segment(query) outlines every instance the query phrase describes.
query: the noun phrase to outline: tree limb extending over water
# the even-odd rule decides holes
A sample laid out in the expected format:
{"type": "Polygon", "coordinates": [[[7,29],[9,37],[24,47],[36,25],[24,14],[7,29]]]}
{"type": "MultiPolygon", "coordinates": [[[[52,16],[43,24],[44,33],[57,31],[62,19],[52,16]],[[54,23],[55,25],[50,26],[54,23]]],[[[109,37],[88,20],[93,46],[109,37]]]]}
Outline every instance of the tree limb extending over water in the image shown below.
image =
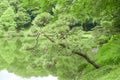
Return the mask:
{"type": "MultiPolygon", "coordinates": [[[[72,51],[72,53],[76,54],[82,57],[89,63],[97,69],[101,67],[98,65],[86,55],[83,53],[79,51],[80,52],[76,51],[72,51]]],[[[56,43],[53,39],[48,36],[49,35],[44,34],[43,36],[50,40],[52,43],[56,43]]],[[[57,44],[60,46],[64,48],[67,47],[66,45],[62,44],[57,44]]]]}

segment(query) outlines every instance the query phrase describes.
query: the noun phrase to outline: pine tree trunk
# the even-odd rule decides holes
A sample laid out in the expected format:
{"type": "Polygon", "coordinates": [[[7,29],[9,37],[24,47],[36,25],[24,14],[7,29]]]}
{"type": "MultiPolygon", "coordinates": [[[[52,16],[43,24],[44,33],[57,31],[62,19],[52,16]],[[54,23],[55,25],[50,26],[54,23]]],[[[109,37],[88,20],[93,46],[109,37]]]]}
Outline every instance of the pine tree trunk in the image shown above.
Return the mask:
{"type": "Polygon", "coordinates": [[[101,67],[98,65],[93,61],[86,55],[80,52],[76,52],[74,51],[72,52],[82,57],[89,63],[97,69],[101,67]]]}

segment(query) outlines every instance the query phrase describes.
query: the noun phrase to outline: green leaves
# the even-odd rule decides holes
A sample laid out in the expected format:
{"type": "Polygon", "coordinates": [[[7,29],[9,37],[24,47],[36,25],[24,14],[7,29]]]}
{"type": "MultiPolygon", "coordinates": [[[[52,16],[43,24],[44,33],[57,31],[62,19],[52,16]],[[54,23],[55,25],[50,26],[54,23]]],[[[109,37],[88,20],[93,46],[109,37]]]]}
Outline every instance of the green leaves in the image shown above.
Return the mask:
{"type": "Polygon", "coordinates": [[[7,0],[3,0],[5,1],[0,1],[0,17],[1,17],[6,9],[10,6],[7,0]]]}
{"type": "Polygon", "coordinates": [[[103,65],[112,64],[119,64],[120,57],[120,53],[118,52],[120,52],[120,48],[119,43],[120,45],[120,39],[119,35],[116,37],[112,38],[112,40],[108,42],[108,43],[103,45],[99,50],[97,53],[98,59],[98,63],[103,65]]]}
{"type": "Polygon", "coordinates": [[[14,9],[13,11],[12,7],[8,7],[7,9],[0,18],[0,26],[3,27],[4,30],[7,31],[9,31],[7,30],[11,27],[16,28],[16,22],[14,20],[15,16],[14,9]]]}
{"type": "Polygon", "coordinates": [[[61,80],[68,80],[69,79],[73,80],[75,79],[74,75],[75,77],[79,72],[78,67],[80,64],[81,62],[79,58],[75,56],[70,57],[72,56],[67,57],[69,56],[60,56],[62,57],[58,57],[56,67],[57,67],[57,71],[58,79],[61,80]],[[79,64],[77,64],[78,62],[79,64]]]}
{"type": "Polygon", "coordinates": [[[61,14],[63,15],[59,15],[58,19],[59,23],[69,26],[71,26],[75,25],[78,21],[76,17],[73,16],[75,15],[69,14],[61,14]]]}
{"type": "Polygon", "coordinates": [[[33,24],[34,26],[41,27],[46,26],[52,19],[52,17],[49,13],[45,12],[40,14],[34,19],[33,24]]]}
{"type": "Polygon", "coordinates": [[[2,46],[4,45],[4,47],[1,47],[0,53],[2,53],[0,54],[2,58],[6,61],[6,63],[11,64],[13,61],[15,57],[15,55],[13,53],[14,53],[14,48],[16,48],[13,46],[11,47],[11,45],[10,46],[7,40],[3,44],[2,46]],[[10,48],[11,47],[11,48],[10,48]]]}
{"type": "MultiPolygon", "coordinates": [[[[13,0],[9,1],[5,0],[5,2],[1,1],[0,4],[0,33],[1,35],[5,34],[5,36],[9,37],[13,37],[5,41],[6,40],[1,40],[0,47],[0,63],[4,65],[2,67],[0,64],[0,68],[6,67],[9,71],[13,71],[17,74],[27,77],[34,75],[37,76],[41,75],[42,76],[46,76],[50,74],[57,76],[61,80],[78,80],[78,78],[77,77],[81,75],[81,71],[83,70],[90,69],[87,63],[80,57],[79,53],[73,54],[77,51],[83,53],[83,57],[84,59],[84,55],[86,55],[90,56],[90,60],[95,58],[99,64],[103,65],[112,64],[118,64],[120,55],[119,54],[120,50],[119,41],[120,43],[119,37],[115,37],[111,38],[111,35],[116,34],[119,32],[119,9],[120,9],[118,4],[119,4],[118,0],[106,0],[108,1],[100,0],[33,0],[13,0]],[[86,25],[86,28],[94,22],[98,22],[98,26],[93,29],[90,31],[83,31],[82,27],[84,23],[89,25],[86,25]],[[97,56],[96,58],[94,53],[93,55],[92,53],[92,49],[95,54],[97,52],[97,56]],[[35,49],[31,49],[31,48],[34,44],[38,44],[33,48],[35,49]],[[40,33],[40,36],[36,38],[37,33],[40,33]],[[21,33],[17,32],[15,31],[17,30],[21,30],[21,33]],[[18,39],[17,41],[12,38],[17,37],[18,39]],[[98,47],[99,47],[102,46],[99,50],[98,53],[97,51],[98,47]],[[115,32],[117,28],[118,32],[115,32]],[[17,34],[16,36],[15,36],[16,32],[17,34]],[[29,48],[29,50],[26,49],[29,48]],[[21,37],[23,38],[18,38],[21,37]]],[[[89,58],[87,58],[88,60],[87,61],[90,62],[89,58]]]]}
{"type": "Polygon", "coordinates": [[[31,20],[31,18],[29,14],[23,9],[21,10],[20,10],[16,13],[15,17],[16,25],[17,23],[17,28],[18,30],[22,28],[26,28],[29,27],[31,20]]]}

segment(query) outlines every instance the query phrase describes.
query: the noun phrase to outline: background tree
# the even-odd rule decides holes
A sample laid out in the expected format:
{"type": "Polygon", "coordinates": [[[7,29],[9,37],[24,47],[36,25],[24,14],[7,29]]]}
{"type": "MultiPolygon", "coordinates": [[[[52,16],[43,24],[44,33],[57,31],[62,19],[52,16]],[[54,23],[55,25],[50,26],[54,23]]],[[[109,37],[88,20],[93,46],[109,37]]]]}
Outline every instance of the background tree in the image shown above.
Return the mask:
{"type": "Polygon", "coordinates": [[[21,8],[21,10],[20,8],[18,12],[17,12],[15,16],[15,20],[17,25],[17,30],[20,30],[22,28],[28,28],[31,24],[31,19],[30,15],[26,12],[26,10],[21,8]]]}
{"type": "Polygon", "coordinates": [[[42,27],[47,25],[52,19],[52,15],[48,14],[50,13],[45,12],[43,13],[42,13],[38,15],[37,16],[33,21],[33,25],[37,26],[38,27],[42,27]]]}
{"type": "Polygon", "coordinates": [[[0,26],[4,29],[2,30],[8,31],[10,29],[8,28],[12,28],[11,27],[15,29],[16,27],[16,23],[14,19],[15,19],[15,14],[13,9],[11,8],[13,7],[8,7],[7,9],[0,18],[0,26]]]}
{"type": "Polygon", "coordinates": [[[5,1],[0,1],[0,16],[2,16],[2,15],[6,9],[10,6],[7,0],[3,0],[5,1]]]}

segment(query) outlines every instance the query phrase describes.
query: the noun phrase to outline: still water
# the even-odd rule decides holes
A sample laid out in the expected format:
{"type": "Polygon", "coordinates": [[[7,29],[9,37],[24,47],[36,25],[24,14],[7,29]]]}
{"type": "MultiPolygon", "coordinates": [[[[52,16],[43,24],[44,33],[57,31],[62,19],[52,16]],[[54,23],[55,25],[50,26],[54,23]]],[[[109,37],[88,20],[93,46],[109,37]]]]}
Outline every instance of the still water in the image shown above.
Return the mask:
{"type": "Polygon", "coordinates": [[[15,73],[10,73],[6,70],[2,70],[1,72],[0,70],[0,80],[57,80],[57,77],[52,76],[50,75],[46,77],[33,77],[27,78],[23,78],[14,74],[15,73]]]}
{"type": "Polygon", "coordinates": [[[57,77],[51,76],[52,74],[50,72],[54,73],[53,74],[53,75],[57,74],[54,72],[57,70],[54,70],[54,65],[52,70],[46,67],[48,65],[42,65],[43,63],[44,61],[44,63],[49,62],[43,57],[46,55],[41,54],[39,50],[40,49],[36,50],[26,51],[25,48],[30,47],[33,45],[34,45],[34,39],[22,39],[16,38],[18,39],[0,39],[0,80],[57,80],[57,77]],[[43,76],[41,77],[34,77],[36,76],[43,76]]]}

